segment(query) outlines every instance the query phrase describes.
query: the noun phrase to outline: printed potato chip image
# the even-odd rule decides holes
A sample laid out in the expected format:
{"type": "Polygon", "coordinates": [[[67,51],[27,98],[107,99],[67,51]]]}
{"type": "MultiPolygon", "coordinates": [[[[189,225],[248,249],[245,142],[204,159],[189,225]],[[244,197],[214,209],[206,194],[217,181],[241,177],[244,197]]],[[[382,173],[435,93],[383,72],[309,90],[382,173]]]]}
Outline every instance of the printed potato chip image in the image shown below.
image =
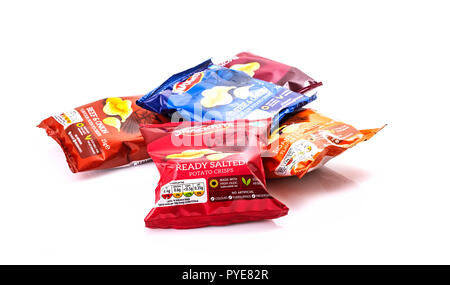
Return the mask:
{"type": "Polygon", "coordinates": [[[216,153],[216,151],[209,149],[202,149],[198,150],[186,150],[180,153],[177,153],[166,156],[167,159],[194,159],[203,157],[206,154],[216,153]]]}
{"type": "Polygon", "coordinates": [[[216,86],[212,88],[204,91],[203,90],[202,95],[205,97],[200,101],[203,107],[210,108],[220,105],[224,105],[228,104],[232,102],[233,98],[228,92],[230,90],[234,88],[235,87],[221,86],[216,86]]]}
{"type": "MultiPolygon", "coordinates": [[[[277,140],[280,136],[284,134],[297,133],[303,133],[308,131],[312,128],[313,128],[317,125],[317,121],[316,123],[307,122],[304,122],[300,123],[296,123],[289,125],[283,125],[274,131],[272,133],[269,139],[269,144],[277,140]]],[[[335,130],[329,130],[333,132],[335,130]]],[[[320,120],[319,118],[316,119],[320,120]]]]}
{"type": "Polygon", "coordinates": [[[165,157],[168,159],[195,159],[203,157],[205,155],[202,153],[192,154],[190,155],[179,153],[175,154],[172,154],[165,157]]]}
{"type": "Polygon", "coordinates": [[[248,98],[250,94],[250,89],[252,86],[251,84],[250,86],[246,86],[237,88],[233,90],[233,93],[235,97],[239,98],[244,100],[248,98]]]}
{"type": "Polygon", "coordinates": [[[103,109],[103,112],[108,115],[117,115],[121,117],[123,123],[133,112],[131,105],[132,107],[132,102],[129,100],[122,100],[121,98],[117,97],[111,97],[106,100],[106,103],[103,109]]]}
{"type": "Polygon", "coordinates": [[[260,64],[257,62],[250,62],[246,64],[236,64],[231,66],[230,69],[232,69],[242,71],[248,74],[248,75],[252,77],[255,75],[255,71],[259,69],[260,68],[260,64]]]}
{"type": "Polygon", "coordinates": [[[121,124],[120,120],[114,117],[108,117],[102,120],[105,125],[107,125],[111,126],[115,128],[120,132],[121,124]]]}
{"type": "Polygon", "coordinates": [[[183,154],[188,155],[192,155],[201,153],[204,154],[216,153],[216,151],[211,149],[201,149],[199,150],[186,150],[182,152],[183,154]]]}
{"type": "Polygon", "coordinates": [[[208,160],[215,161],[220,160],[226,157],[235,154],[233,153],[217,153],[215,154],[211,154],[206,157],[208,160]]]}
{"type": "Polygon", "coordinates": [[[300,124],[293,124],[291,125],[285,126],[282,130],[283,133],[292,133],[300,129],[300,124]]]}

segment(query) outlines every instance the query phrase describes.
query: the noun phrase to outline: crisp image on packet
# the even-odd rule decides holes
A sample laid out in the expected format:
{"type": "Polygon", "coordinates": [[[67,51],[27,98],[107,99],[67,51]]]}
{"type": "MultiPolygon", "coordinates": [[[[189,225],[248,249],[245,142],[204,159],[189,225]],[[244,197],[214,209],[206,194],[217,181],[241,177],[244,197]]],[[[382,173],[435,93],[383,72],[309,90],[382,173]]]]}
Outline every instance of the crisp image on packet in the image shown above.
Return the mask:
{"type": "Polygon", "coordinates": [[[141,163],[149,160],[146,145],[139,129],[139,124],[168,122],[167,118],[159,114],[140,108],[134,102],[140,96],[131,96],[129,97],[112,97],[93,102],[43,120],[38,126],[46,130],[48,135],[52,137],[61,147],[64,152],[69,166],[73,173],[89,170],[111,168],[141,163]]]}
{"type": "Polygon", "coordinates": [[[197,66],[172,76],[166,82],[137,101],[138,105],[149,110],[166,115],[171,115],[176,112],[186,120],[199,122],[212,120],[229,121],[240,119],[249,119],[272,118],[274,125],[287,114],[294,112],[315,99],[315,93],[310,96],[295,92],[272,83],[253,78],[243,71],[230,69],[212,64],[211,59],[197,66]]]}
{"type": "Polygon", "coordinates": [[[267,138],[267,129],[270,124],[270,120],[251,121],[246,120],[225,122],[189,122],[146,125],[141,127],[141,132],[145,138],[149,137],[148,152],[155,163],[160,173],[160,178],[155,193],[155,206],[145,218],[145,225],[150,228],[174,228],[181,229],[221,225],[265,219],[274,219],[288,214],[288,208],[269,194],[267,190],[264,172],[260,154],[267,138]]]}
{"type": "Polygon", "coordinates": [[[297,68],[269,59],[247,52],[241,52],[230,59],[218,64],[228,68],[238,70],[245,72],[250,76],[254,78],[274,83],[296,92],[302,93],[310,91],[322,85],[322,83],[315,80],[297,68]]]}
{"type": "Polygon", "coordinates": [[[350,125],[336,121],[322,115],[311,109],[304,109],[284,121],[279,128],[273,131],[269,139],[269,144],[267,152],[263,156],[263,162],[267,178],[274,178],[288,176],[297,176],[300,178],[306,173],[323,165],[332,158],[359,143],[368,140],[382,128],[359,130],[350,125]]]}

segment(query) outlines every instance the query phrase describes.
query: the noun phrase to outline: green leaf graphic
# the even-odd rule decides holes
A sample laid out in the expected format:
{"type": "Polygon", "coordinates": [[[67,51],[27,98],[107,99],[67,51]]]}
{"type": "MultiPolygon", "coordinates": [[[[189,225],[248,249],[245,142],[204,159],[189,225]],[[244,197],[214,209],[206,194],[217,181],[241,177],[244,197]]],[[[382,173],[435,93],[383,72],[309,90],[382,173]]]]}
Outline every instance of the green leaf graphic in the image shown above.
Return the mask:
{"type": "Polygon", "coordinates": [[[243,176],[242,178],[242,182],[247,186],[250,184],[251,180],[251,178],[247,178],[249,179],[247,181],[243,176]]]}

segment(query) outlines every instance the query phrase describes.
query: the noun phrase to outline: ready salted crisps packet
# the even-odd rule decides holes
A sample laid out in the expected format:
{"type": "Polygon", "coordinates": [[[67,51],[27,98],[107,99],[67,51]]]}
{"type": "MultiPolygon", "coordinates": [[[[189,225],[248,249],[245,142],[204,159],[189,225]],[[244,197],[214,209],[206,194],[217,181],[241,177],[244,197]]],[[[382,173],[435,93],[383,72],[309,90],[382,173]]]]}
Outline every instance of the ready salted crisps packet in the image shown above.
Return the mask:
{"type": "Polygon", "coordinates": [[[295,92],[304,93],[312,90],[322,85],[322,83],[315,80],[297,68],[269,59],[247,52],[241,52],[231,58],[218,64],[228,68],[245,72],[251,77],[280,85],[295,92]]]}
{"type": "Polygon", "coordinates": [[[185,122],[147,125],[141,127],[142,134],[150,142],[146,148],[160,173],[160,178],[155,191],[155,206],[145,218],[145,225],[150,228],[174,228],[181,229],[221,225],[281,217],[288,213],[288,208],[268,193],[260,154],[267,141],[267,129],[270,124],[270,120],[260,120],[254,121],[241,120],[237,121],[221,122],[213,121],[200,123],[196,122],[185,122]]]}
{"type": "Polygon", "coordinates": [[[245,72],[214,65],[210,59],[197,66],[172,76],[160,86],[138,100],[137,104],[142,107],[155,112],[170,116],[176,113],[186,120],[199,122],[212,120],[227,121],[242,119],[251,119],[272,118],[274,126],[285,116],[299,109],[316,98],[316,94],[308,95],[295,92],[272,83],[252,78],[245,72]]]}
{"type": "Polygon", "coordinates": [[[306,173],[323,165],[332,158],[361,142],[369,139],[378,132],[381,128],[358,130],[352,126],[329,118],[322,115],[311,109],[304,109],[284,121],[270,136],[268,150],[264,153],[263,162],[267,178],[274,178],[288,176],[297,176],[300,178],[306,173]]]}
{"type": "Polygon", "coordinates": [[[146,145],[139,129],[139,124],[167,122],[169,120],[162,115],[140,108],[133,102],[141,96],[131,96],[129,97],[112,97],[96,101],[43,120],[38,126],[46,130],[48,135],[52,137],[61,147],[65,155],[68,164],[73,173],[89,170],[111,168],[141,163],[149,160],[146,145]]]}

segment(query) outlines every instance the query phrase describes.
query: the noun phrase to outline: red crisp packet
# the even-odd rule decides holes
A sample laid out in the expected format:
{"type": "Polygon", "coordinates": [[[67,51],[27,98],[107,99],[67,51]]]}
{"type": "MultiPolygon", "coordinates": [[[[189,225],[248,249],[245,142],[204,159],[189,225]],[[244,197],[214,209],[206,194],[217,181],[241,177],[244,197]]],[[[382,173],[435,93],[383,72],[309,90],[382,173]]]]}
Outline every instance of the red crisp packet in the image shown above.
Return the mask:
{"type": "Polygon", "coordinates": [[[191,122],[157,124],[147,125],[140,128],[144,137],[150,141],[147,148],[160,173],[160,180],[157,186],[155,196],[156,204],[145,219],[146,226],[150,228],[174,228],[181,229],[201,227],[215,225],[221,225],[265,219],[273,219],[286,215],[289,210],[286,206],[271,196],[267,191],[264,172],[260,155],[263,144],[267,137],[267,130],[270,125],[270,120],[251,121],[246,120],[228,122],[205,122],[201,123],[191,122]]]}
{"type": "Polygon", "coordinates": [[[96,101],[73,109],[55,116],[50,117],[42,121],[38,126],[46,130],[48,135],[52,137],[61,147],[66,157],[68,164],[73,173],[84,171],[111,168],[142,163],[149,160],[145,142],[139,130],[139,124],[169,122],[166,117],[138,107],[134,102],[141,96],[130,96],[128,97],[112,97],[96,101]]]}
{"type": "Polygon", "coordinates": [[[242,52],[234,56],[234,57],[219,64],[228,68],[243,71],[254,78],[277,84],[298,93],[304,93],[322,85],[322,83],[315,80],[300,70],[294,67],[246,52],[242,52]]]}

